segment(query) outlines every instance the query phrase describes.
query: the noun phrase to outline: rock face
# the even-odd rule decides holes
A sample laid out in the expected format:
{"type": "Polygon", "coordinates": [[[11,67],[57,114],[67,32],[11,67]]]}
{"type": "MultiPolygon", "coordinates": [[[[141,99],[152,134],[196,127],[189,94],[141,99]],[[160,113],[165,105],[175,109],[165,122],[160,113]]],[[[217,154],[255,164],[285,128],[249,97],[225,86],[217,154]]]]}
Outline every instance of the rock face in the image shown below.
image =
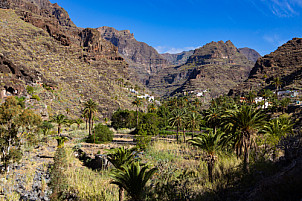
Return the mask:
{"type": "Polygon", "coordinates": [[[275,86],[271,82],[278,76],[282,82],[282,88],[297,88],[295,89],[301,88],[302,84],[302,38],[294,38],[281,46],[275,51],[259,59],[258,59],[247,80],[243,83],[237,87],[230,91],[230,95],[236,94],[245,93],[249,90],[255,90],[257,91],[266,88],[274,90],[275,86]]]}
{"type": "Polygon", "coordinates": [[[191,51],[184,51],[180,53],[176,54],[171,54],[167,53],[161,54],[167,61],[174,65],[178,65],[177,66],[185,64],[190,56],[192,56],[194,52],[194,50],[189,50],[191,51]]]}
{"type": "Polygon", "coordinates": [[[140,81],[145,84],[149,78],[149,76],[157,73],[168,65],[168,62],[152,47],[143,42],[139,42],[135,39],[133,34],[129,30],[125,30],[119,31],[113,28],[109,27],[101,27],[97,29],[101,33],[101,37],[109,41],[117,47],[119,52],[127,62],[132,70],[133,75],[137,74],[140,81]]]}
{"type": "Polygon", "coordinates": [[[245,80],[248,76],[253,64],[243,55],[239,51],[233,44],[231,41],[224,42],[220,41],[218,42],[212,42],[207,44],[202,47],[195,50],[193,55],[189,57],[187,63],[181,66],[173,67],[159,72],[160,77],[151,77],[149,87],[154,89],[164,95],[173,95],[177,93],[192,92],[202,92],[206,90],[208,91],[207,96],[208,99],[213,98],[228,92],[228,90],[245,80]],[[161,87],[162,84],[165,87],[161,87]]]}
{"type": "MultiPolygon", "coordinates": [[[[65,113],[66,108],[69,108],[70,114],[79,115],[83,102],[90,98],[99,104],[99,112],[105,116],[109,116],[114,110],[121,107],[130,109],[132,100],[128,95],[128,91],[124,90],[116,80],[125,80],[133,86],[138,83],[130,79],[128,65],[120,55],[117,48],[110,42],[102,38],[100,32],[95,29],[87,29],[77,28],[70,19],[67,12],[56,4],[52,4],[47,0],[35,0],[31,1],[23,0],[6,0],[0,2],[0,8],[0,26],[1,30],[0,35],[0,53],[13,64],[21,69],[26,68],[29,76],[24,76],[24,78],[17,78],[20,74],[8,73],[10,77],[6,83],[15,79],[19,84],[19,89],[23,89],[29,84],[36,85],[40,85],[34,75],[41,75],[42,83],[45,84],[49,82],[56,83],[56,96],[49,92],[39,94],[41,101],[45,103],[54,111],[65,113]],[[26,82],[30,79],[30,83],[26,82]]],[[[0,76],[4,77],[8,67],[2,67],[3,71],[0,76]]],[[[14,89],[18,86],[14,85],[14,89]]]]}
{"type": "Polygon", "coordinates": [[[245,48],[240,48],[238,49],[240,53],[246,56],[249,61],[255,62],[262,56],[255,50],[250,48],[244,47],[245,48]]]}
{"type": "Polygon", "coordinates": [[[4,56],[5,55],[0,54],[0,74],[2,74],[0,82],[1,84],[4,95],[10,93],[11,95],[16,94],[22,93],[25,89],[25,85],[38,82],[42,82],[48,85],[48,86],[52,86],[56,85],[54,82],[46,80],[42,74],[37,71],[33,70],[28,70],[26,67],[22,66],[19,67],[14,64],[4,56]]]}

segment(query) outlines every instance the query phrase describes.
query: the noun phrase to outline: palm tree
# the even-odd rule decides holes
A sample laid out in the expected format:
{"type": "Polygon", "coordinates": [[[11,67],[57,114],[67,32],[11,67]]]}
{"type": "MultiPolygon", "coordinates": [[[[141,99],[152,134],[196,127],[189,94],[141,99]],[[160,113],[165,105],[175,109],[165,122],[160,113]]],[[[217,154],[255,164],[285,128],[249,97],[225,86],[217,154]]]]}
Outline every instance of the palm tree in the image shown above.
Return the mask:
{"type": "Polygon", "coordinates": [[[249,92],[246,96],[247,102],[251,104],[253,104],[255,100],[256,96],[257,95],[255,91],[249,91],[249,92]]]}
{"type": "Polygon", "coordinates": [[[276,96],[277,94],[277,93],[280,88],[282,84],[282,79],[281,81],[280,77],[275,77],[272,83],[276,88],[276,96]]]}
{"type": "Polygon", "coordinates": [[[176,109],[178,108],[174,109],[171,113],[171,116],[169,120],[169,124],[173,127],[176,126],[177,130],[177,136],[176,134],[177,141],[177,143],[179,139],[178,136],[180,128],[181,128],[184,121],[184,110],[180,109],[176,109]]]}
{"type": "Polygon", "coordinates": [[[285,113],[285,111],[288,107],[289,103],[290,105],[291,99],[289,98],[285,98],[281,100],[280,103],[280,104],[282,108],[282,113],[285,113]]]}
{"type": "Polygon", "coordinates": [[[273,94],[273,92],[272,91],[268,89],[265,89],[261,91],[260,94],[263,98],[264,100],[264,108],[266,108],[266,103],[267,99],[269,99],[273,94]]]}
{"type": "Polygon", "coordinates": [[[265,138],[266,138],[266,143],[270,144],[273,148],[273,158],[275,158],[276,154],[276,146],[279,142],[281,138],[286,136],[288,134],[292,134],[293,132],[293,124],[290,119],[282,117],[280,118],[281,117],[273,119],[266,125],[265,125],[263,130],[265,138]]]}
{"type": "Polygon", "coordinates": [[[136,117],[137,115],[136,122],[136,127],[138,127],[138,109],[142,104],[142,99],[137,97],[136,98],[132,103],[132,105],[136,106],[136,117]]]}
{"type": "Polygon", "coordinates": [[[117,186],[124,188],[133,201],[140,201],[144,200],[145,190],[146,183],[150,180],[153,175],[157,170],[157,168],[153,168],[149,169],[149,166],[145,165],[146,164],[141,164],[138,162],[134,162],[126,166],[124,166],[124,170],[118,169],[113,170],[110,175],[113,180],[113,181],[110,182],[113,184],[119,185],[117,186]]]}
{"type": "Polygon", "coordinates": [[[88,100],[88,101],[84,103],[84,112],[82,112],[86,114],[88,118],[89,130],[89,135],[93,134],[92,133],[92,121],[94,114],[97,110],[97,103],[95,102],[91,99],[88,100]]]}
{"type": "Polygon", "coordinates": [[[204,119],[207,126],[213,129],[213,133],[216,133],[217,127],[219,124],[220,126],[221,116],[221,112],[219,108],[217,107],[212,107],[205,112],[205,116],[204,119]]]}
{"type": "Polygon", "coordinates": [[[61,126],[67,123],[68,121],[68,119],[64,116],[66,115],[60,114],[53,116],[51,121],[57,123],[58,127],[58,136],[61,136],[61,126]]]}
{"type": "Polygon", "coordinates": [[[79,127],[80,129],[80,125],[85,122],[80,118],[77,119],[73,121],[77,124],[78,129],[79,127]]]}
{"type": "Polygon", "coordinates": [[[153,103],[152,103],[148,105],[148,112],[151,113],[156,113],[156,111],[157,109],[155,104],[153,103]]]}
{"type": "Polygon", "coordinates": [[[206,152],[207,156],[205,160],[206,160],[208,167],[208,171],[209,181],[212,182],[213,182],[213,171],[215,163],[217,159],[218,158],[217,153],[221,148],[221,146],[219,142],[220,140],[220,135],[216,134],[211,131],[209,133],[205,133],[199,137],[193,138],[195,139],[188,140],[188,142],[197,147],[201,149],[206,152]]]}
{"type": "Polygon", "coordinates": [[[227,133],[224,136],[226,142],[233,142],[233,147],[236,151],[237,155],[240,156],[243,149],[244,159],[244,170],[248,171],[249,157],[250,149],[253,142],[256,136],[258,130],[265,124],[266,116],[261,109],[255,109],[254,107],[247,105],[242,105],[239,109],[235,110],[230,110],[223,116],[222,123],[227,133]]]}
{"type": "MultiPolygon", "coordinates": [[[[108,159],[116,169],[123,171],[124,171],[124,166],[132,162],[133,162],[134,156],[135,158],[134,152],[136,149],[137,148],[127,149],[123,148],[125,147],[120,147],[109,151],[109,155],[108,153],[107,156],[108,159]]],[[[124,191],[123,186],[119,186],[119,201],[122,201],[123,199],[124,191]]]]}
{"type": "Polygon", "coordinates": [[[191,128],[192,136],[192,140],[194,137],[194,129],[195,131],[200,123],[201,117],[201,116],[198,112],[194,111],[190,112],[189,111],[187,118],[188,127],[191,128]]]}

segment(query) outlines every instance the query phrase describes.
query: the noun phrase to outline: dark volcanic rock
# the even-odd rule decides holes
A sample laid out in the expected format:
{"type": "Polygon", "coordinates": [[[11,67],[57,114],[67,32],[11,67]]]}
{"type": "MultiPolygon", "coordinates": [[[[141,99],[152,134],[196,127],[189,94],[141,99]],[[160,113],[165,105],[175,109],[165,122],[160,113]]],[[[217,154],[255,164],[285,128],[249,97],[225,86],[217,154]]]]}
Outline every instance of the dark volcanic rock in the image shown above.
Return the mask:
{"type": "Polygon", "coordinates": [[[188,51],[184,51],[180,53],[174,54],[167,53],[161,54],[167,61],[174,65],[182,65],[186,63],[189,57],[193,55],[194,51],[195,50],[192,50],[188,51]]]}
{"type": "Polygon", "coordinates": [[[42,82],[51,86],[56,84],[53,82],[47,81],[42,74],[37,71],[33,70],[28,70],[26,67],[22,66],[19,67],[14,64],[4,56],[0,54],[0,73],[3,75],[0,81],[2,86],[6,91],[11,93],[12,94],[19,94],[23,92],[25,88],[24,85],[26,84],[30,84],[38,82],[42,82]]]}
{"type": "Polygon", "coordinates": [[[253,49],[245,47],[246,48],[240,48],[238,49],[241,54],[245,55],[248,60],[254,62],[256,62],[261,56],[258,52],[253,49]]]}
{"type": "Polygon", "coordinates": [[[218,42],[212,42],[207,44],[202,47],[195,50],[193,55],[188,59],[187,63],[181,66],[165,69],[158,74],[162,77],[151,77],[149,87],[155,89],[154,91],[158,91],[166,95],[173,95],[177,93],[190,92],[201,92],[206,90],[209,91],[206,98],[210,99],[228,92],[233,87],[247,78],[252,67],[253,63],[247,60],[247,58],[239,52],[237,48],[233,45],[231,41],[224,42],[220,41],[218,42]]]}
{"type": "Polygon", "coordinates": [[[119,52],[125,59],[129,63],[129,67],[132,69],[134,74],[138,74],[140,80],[143,84],[147,81],[149,76],[155,74],[168,65],[168,62],[152,47],[143,42],[139,42],[135,39],[133,34],[128,30],[119,31],[113,28],[109,27],[99,27],[98,30],[103,38],[109,41],[117,47],[119,52]]]}
{"type": "Polygon", "coordinates": [[[294,38],[278,48],[277,50],[259,59],[258,59],[247,80],[243,83],[231,91],[229,95],[244,93],[250,90],[260,90],[264,88],[275,89],[275,87],[272,83],[274,78],[279,77],[282,81],[282,88],[301,88],[302,84],[302,38],[294,38]]]}
{"type": "MultiPolygon", "coordinates": [[[[0,9],[1,28],[0,37],[0,52],[13,63],[19,67],[23,64],[29,71],[28,75],[33,76],[35,72],[40,72],[45,78],[60,84],[54,89],[58,91],[58,97],[42,96],[48,99],[41,99],[55,111],[59,111],[64,112],[68,107],[73,115],[78,115],[83,103],[90,98],[99,103],[99,111],[105,116],[110,116],[114,110],[121,107],[130,109],[133,98],[128,96],[129,92],[123,89],[121,85],[117,85],[117,80],[122,80],[133,86],[139,83],[130,79],[128,65],[123,59],[114,45],[101,37],[100,33],[95,29],[84,29],[76,27],[70,19],[67,12],[56,4],[52,4],[47,0],[7,0],[1,2],[0,7],[9,9],[0,9]]],[[[16,80],[24,89],[27,85],[26,81],[16,79],[9,75],[4,83],[16,80]]],[[[6,77],[5,72],[1,76],[6,77]]],[[[46,84],[44,81],[38,84],[46,84]]]]}

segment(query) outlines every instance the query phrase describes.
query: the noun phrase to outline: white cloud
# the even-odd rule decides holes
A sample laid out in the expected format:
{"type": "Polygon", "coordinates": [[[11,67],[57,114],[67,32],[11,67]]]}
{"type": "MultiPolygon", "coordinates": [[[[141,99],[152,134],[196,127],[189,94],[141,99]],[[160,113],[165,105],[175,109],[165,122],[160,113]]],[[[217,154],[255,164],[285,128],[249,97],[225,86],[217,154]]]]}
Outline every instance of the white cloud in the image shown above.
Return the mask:
{"type": "Polygon", "coordinates": [[[298,15],[299,15],[299,13],[297,7],[302,7],[302,3],[301,0],[272,0],[266,1],[268,0],[262,0],[262,2],[266,4],[271,12],[275,15],[281,18],[288,17],[292,17],[298,15]]]}
{"type": "Polygon", "coordinates": [[[174,47],[162,46],[158,46],[154,48],[161,54],[164,53],[168,53],[173,54],[180,53],[184,51],[194,50],[200,47],[201,46],[197,47],[186,47],[178,48],[174,47]]]}

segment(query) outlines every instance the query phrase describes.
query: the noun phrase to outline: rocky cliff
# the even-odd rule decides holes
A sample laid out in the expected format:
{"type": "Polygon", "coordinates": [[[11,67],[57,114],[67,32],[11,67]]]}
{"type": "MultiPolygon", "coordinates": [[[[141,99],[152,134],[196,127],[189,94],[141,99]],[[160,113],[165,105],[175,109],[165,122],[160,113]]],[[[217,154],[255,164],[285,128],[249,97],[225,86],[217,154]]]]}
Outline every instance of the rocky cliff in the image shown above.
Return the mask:
{"type": "MultiPolygon", "coordinates": [[[[130,108],[132,100],[127,91],[123,89],[117,80],[124,80],[135,86],[135,81],[130,80],[128,65],[118,52],[117,47],[102,38],[100,32],[95,29],[87,29],[77,28],[70,19],[67,12],[56,4],[52,4],[47,0],[36,0],[32,1],[22,0],[6,0],[0,2],[0,15],[0,53],[10,62],[9,66],[16,66],[27,70],[29,77],[25,76],[17,83],[24,84],[17,89],[24,89],[27,84],[38,86],[33,72],[40,76],[40,80],[43,84],[50,83],[56,83],[55,91],[40,94],[43,101],[47,102],[53,112],[64,112],[66,108],[69,108],[70,112],[78,115],[81,109],[83,102],[91,98],[99,103],[99,111],[106,116],[119,107],[126,107],[130,108]]],[[[8,65],[2,66],[3,72],[0,73],[2,77],[7,75],[11,77],[11,81],[23,74],[16,74],[12,72],[7,72],[8,65]]],[[[10,88],[6,79],[1,79],[3,88],[10,88]]]]}
{"type": "Polygon", "coordinates": [[[282,82],[282,88],[291,89],[289,88],[301,89],[302,85],[302,38],[294,38],[278,48],[277,50],[259,59],[258,59],[247,80],[241,84],[237,87],[230,91],[230,95],[235,94],[245,93],[250,90],[255,90],[257,91],[266,88],[274,90],[276,88],[273,83],[274,78],[279,77],[282,82]]]}
{"type": "Polygon", "coordinates": [[[194,52],[194,50],[189,50],[191,51],[184,51],[180,53],[174,54],[167,53],[161,54],[165,59],[173,65],[176,65],[177,66],[185,64],[190,56],[192,56],[194,52]]]}
{"type": "Polygon", "coordinates": [[[245,55],[247,59],[253,62],[255,62],[262,56],[255,50],[250,48],[244,47],[245,48],[240,48],[238,49],[241,54],[245,55]]]}
{"type": "Polygon", "coordinates": [[[109,41],[117,47],[119,52],[127,62],[129,66],[132,71],[132,76],[136,77],[137,75],[141,83],[145,84],[151,75],[157,74],[161,69],[165,68],[169,63],[152,47],[143,42],[139,42],[135,39],[133,34],[129,30],[125,30],[119,31],[113,28],[109,27],[101,27],[97,29],[101,33],[101,37],[109,41]]]}
{"type": "Polygon", "coordinates": [[[199,92],[207,91],[207,98],[209,99],[228,92],[228,90],[245,80],[248,76],[250,71],[254,64],[246,58],[233,44],[231,41],[224,42],[220,41],[218,42],[212,42],[207,44],[202,47],[195,50],[193,55],[189,57],[188,61],[184,65],[162,70],[159,74],[161,77],[152,76],[148,86],[164,95],[172,95],[177,93],[192,92],[196,93],[199,92]]]}

